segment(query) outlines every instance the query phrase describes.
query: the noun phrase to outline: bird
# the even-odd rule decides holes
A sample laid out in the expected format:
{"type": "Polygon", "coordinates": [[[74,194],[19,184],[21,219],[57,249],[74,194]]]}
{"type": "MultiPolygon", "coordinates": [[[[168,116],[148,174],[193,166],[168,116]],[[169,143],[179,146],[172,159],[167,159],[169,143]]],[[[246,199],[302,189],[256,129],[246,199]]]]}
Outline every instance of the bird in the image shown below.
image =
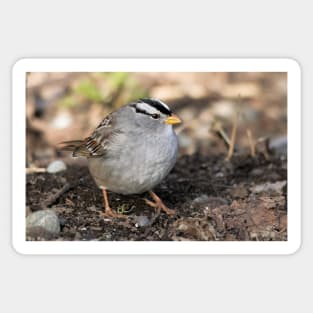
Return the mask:
{"type": "Polygon", "coordinates": [[[151,98],[142,98],[138,100],[128,103],[107,115],[95,129],[90,136],[82,140],[63,141],[60,149],[72,152],[73,157],[81,156],[87,158],[90,173],[98,187],[102,190],[104,205],[104,210],[100,213],[106,217],[125,218],[125,214],[114,212],[110,206],[107,191],[125,195],[149,193],[153,201],[145,199],[146,203],[160,212],[164,211],[167,215],[174,215],[175,211],[167,207],[160,198],[151,190],[156,186],[168,175],[176,163],[178,151],[178,139],[172,125],[182,123],[181,119],[171,111],[168,105],[159,99],[151,98]]]}

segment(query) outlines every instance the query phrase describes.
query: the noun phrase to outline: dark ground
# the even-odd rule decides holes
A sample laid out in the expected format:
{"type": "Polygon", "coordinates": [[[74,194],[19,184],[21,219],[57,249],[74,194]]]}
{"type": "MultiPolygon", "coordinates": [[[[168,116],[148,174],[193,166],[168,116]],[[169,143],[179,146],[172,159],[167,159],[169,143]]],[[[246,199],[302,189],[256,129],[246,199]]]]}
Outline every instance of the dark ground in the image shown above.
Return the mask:
{"type": "Polygon", "coordinates": [[[286,197],[287,161],[279,158],[273,158],[266,160],[262,155],[254,159],[248,156],[234,156],[230,162],[225,161],[225,155],[215,156],[203,156],[196,154],[191,156],[184,156],[179,159],[176,166],[167,178],[155,191],[170,208],[174,209],[177,214],[173,217],[169,217],[163,213],[159,215],[151,208],[146,205],[143,199],[149,195],[125,196],[109,193],[112,208],[126,211],[130,210],[127,220],[120,219],[102,218],[99,213],[103,208],[102,195],[89,174],[87,167],[78,161],[76,166],[72,161],[66,171],[56,174],[43,173],[27,174],[27,212],[40,210],[48,207],[54,210],[60,218],[61,224],[61,233],[56,237],[36,233],[28,234],[27,240],[49,239],[54,240],[198,240],[287,240],[287,210],[286,197]],[[58,198],[54,197],[65,185],[65,190],[58,198]]]}

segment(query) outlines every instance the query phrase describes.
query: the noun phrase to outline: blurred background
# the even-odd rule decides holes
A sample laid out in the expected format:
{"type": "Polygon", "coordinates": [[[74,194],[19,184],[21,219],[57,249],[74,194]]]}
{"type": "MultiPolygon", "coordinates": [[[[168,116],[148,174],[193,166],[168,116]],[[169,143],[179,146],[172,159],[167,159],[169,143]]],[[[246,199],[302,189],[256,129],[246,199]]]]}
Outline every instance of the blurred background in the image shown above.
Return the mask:
{"type": "Polygon", "coordinates": [[[180,73],[129,73],[123,72],[101,73],[55,73],[33,72],[27,74],[27,92],[26,116],[27,128],[27,152],[26,167],[44,167],[53,160],[62,156],[57,149],[57,144],[66,140],[81,139],[89,135],[107,114],[125,104],[143,97],[158,98],[168,104],[176,114],[185,122],[176,129],[179,135],[180,147],[180,154],[192,154],[196,152],[209,155],[227,154],[227,146],[220,136],[222,131],[229,136],[236,116],[238,121],[236,144],[237,151],[249,151],[248,130],[256,144],[266,141],[274,149],[286,149],[287,139],[287,73],[256,72],[180,73]]]}

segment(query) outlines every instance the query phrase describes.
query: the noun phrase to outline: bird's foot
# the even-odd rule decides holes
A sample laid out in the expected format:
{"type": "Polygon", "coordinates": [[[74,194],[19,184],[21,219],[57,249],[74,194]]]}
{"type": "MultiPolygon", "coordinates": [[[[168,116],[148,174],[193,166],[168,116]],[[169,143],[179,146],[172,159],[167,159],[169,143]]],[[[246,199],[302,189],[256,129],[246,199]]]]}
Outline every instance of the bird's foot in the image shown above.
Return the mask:
{"type": "Polygon", "coordinates": [[[123,214],[117,213],[113,211],[112,210],[110,207],[106,207],[105,210],[100,212],[101,217],[108,218],[118,218],[127,219],[127,216],[123,214]]]}
{"type": "Polygon", "coordinates": [[[105,210],[100,212],[100,215],[105,218],[120,218],[127,219],[127,216],[124,215],[119,213],[113,212],[109,204],[107,193],[106,189],[104,187],[100,187],[102,191],[104,200],[104,206],[105,210]]]}
{"type": "Polygon", "coordinates": [[[163,202],[156,194],[151,191],[149,191],[149,193],[155,202],[153,202],[147,199],[144,199],[146,203],[150,206],[155,208],[159,211],[163,211],[167,214],[171,216],[175,215],[177,213],[173,210],[168,208],[163,202]]]}

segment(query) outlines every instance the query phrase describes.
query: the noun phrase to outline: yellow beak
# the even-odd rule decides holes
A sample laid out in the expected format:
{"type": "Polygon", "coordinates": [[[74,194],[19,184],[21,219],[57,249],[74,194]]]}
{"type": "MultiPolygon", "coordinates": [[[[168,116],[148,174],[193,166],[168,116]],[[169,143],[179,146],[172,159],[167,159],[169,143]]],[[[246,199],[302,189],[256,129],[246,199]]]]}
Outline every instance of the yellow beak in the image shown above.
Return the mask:
{"type": "Polygon", "coordinates": [[[172,115],[165,119],[164,123],[169,125],[178,124],[182,122],[182,121],[177,115],[173,114],[172,115]]]}

